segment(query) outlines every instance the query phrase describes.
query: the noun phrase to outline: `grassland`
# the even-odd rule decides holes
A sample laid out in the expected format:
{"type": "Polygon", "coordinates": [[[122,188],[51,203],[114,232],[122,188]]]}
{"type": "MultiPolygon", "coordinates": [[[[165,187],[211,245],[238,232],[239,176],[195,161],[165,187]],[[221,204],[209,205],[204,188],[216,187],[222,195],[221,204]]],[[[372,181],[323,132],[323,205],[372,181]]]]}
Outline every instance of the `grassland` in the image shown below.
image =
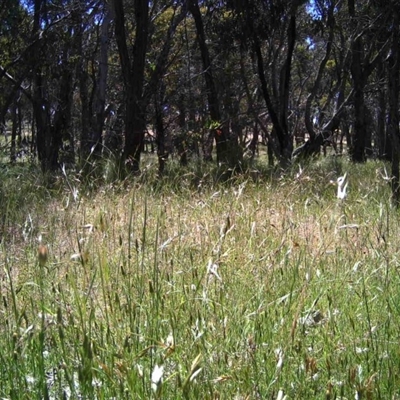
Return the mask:
{"type": "Polygon", "coordinates": [[[400,399],[400,336],[399,213],[390,207],[390,188],[382,176],[383,166],[375,161],[355,167],[342,160],[328,158],[282,176],[254,171],[218,183],[216,172],[202,166],[174,169],[173,165],[163,179],[155,180],[153,166],[149,163],[140,178],[131,178],[122,183],[81,181],[67,172],[50,183],[32,166],[3,167],[0,171],[1,232],[0,257],[0,397],[6,399],[61,398],[111,399],[400,399]],[[346,171],[349,177],[349,192],[345,201],[338,201],[334,181],[346,171]]]}

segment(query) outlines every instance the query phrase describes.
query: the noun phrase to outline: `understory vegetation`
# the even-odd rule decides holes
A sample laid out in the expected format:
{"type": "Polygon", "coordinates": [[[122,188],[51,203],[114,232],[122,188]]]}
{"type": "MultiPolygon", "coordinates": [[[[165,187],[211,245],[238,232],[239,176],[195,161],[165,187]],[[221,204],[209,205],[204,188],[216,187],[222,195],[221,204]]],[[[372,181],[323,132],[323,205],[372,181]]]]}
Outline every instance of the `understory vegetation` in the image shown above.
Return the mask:
{"type": "Polygon", "coordinates": [[[146,160],[141,176],[114,183],[101,176],[101,183],[81,181],[66,171],[50,181],[29,164],[4,167],[0,170],[1,229],[0,258],[0,397],[4,399],[48,398],[132,399],[400,399],[399,338],[400,314],[399,238],[400,231],[398,211],[390,206],[391,194],[384,163],[372,161],[357,166],[339,158],[330,157],[297,167],[284,176],[257,167],[221,182],[216,167],[206,164],[175,168],[172,161],[162,179],[156,179],[156,160],[146,160]],[[346,172],[349,180],[348,196],[338,201],[336,180],[346,172]]]}

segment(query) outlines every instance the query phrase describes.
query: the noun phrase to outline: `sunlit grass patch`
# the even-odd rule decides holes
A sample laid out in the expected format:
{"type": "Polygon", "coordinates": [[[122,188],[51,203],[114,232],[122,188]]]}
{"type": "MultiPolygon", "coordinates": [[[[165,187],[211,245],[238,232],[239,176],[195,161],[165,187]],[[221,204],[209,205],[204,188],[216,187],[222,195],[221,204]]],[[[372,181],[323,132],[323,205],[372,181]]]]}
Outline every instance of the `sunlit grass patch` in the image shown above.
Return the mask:
{"type": "Polygon", "coordinates": [[[190,171],[163,178],[163,185],[142,177],[116,185],[89,190],[78,181],[60,182],[57,191],[32,191],[33,202],[20,208],[9,208],[7,238],[1,242],[1,332],[0,395],[5,398],[21,398],[28,392],[42,398],[208,398],[364,398],[395,398],[398,394],[398,372],[399,276],[398,225],[396,211],[389,206],[389,188],[380,173],[382,166],[377,163],[354,167],[344,162],[324,160],[317,166],[302,166],[301,175],[297,165],[289,175],[255,180],[247,174],[232,177],[229,182],[215,182],[210,171],[190,171]],[[337,200],[335,181],[346,172],[349,179],[348,196],[342,201],[337,200]],[[30,214],[32,228],[27,236],[22,233],[30,214]]]}

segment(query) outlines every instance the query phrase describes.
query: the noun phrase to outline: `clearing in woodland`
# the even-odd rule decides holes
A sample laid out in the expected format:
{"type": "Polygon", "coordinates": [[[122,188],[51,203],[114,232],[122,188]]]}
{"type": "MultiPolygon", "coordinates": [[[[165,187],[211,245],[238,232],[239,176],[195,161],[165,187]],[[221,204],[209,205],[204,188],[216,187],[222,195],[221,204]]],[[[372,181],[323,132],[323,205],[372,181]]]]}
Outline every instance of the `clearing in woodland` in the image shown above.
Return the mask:
{"type": "Polygon", "coordinates": [[[400,308],[399,243],[400,231],[398,212],[390,207],[390,188],[384,177],[382,164],[370,161],[364,165],[351,165],[341,160],[328,158],[279,177],[250,173],[237,176],[226,182],[215,182],[213,171],[190,167],[185,170],[171,171],[158,182],[153,176],[151,167],[138,178],[92,188],[66,173],[48,185],[42,185],[42,175],[32,167],[18,166],[1,169],[0,320],[0,394],[1,398],[181,399],[400,399],[400,361],[399,342],[400,308]],[[348,180],[347,197],[337,200],[336,180],[345,173],[348,180]]]}

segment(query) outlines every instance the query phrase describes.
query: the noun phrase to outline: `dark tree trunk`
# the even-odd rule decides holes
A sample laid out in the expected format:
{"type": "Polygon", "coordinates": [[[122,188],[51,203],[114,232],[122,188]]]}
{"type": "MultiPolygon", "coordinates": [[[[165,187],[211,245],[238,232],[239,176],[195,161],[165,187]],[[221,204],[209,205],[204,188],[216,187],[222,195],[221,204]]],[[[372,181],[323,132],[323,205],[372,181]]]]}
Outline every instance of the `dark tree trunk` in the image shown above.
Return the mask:
{"type": "MultiPolygon", "coordinates": [[[[354,133],[352,147],[350,148],[352,161],[357,162],[364,162],[366,158],[365,157],[365,110],[364,89],[366,82],[362,64],[363,58],[363,40],[361,34],[358,34],[351,44],[351,48],[352,60],[350,69],[353,82],[354,96],[353,106],[354,110],[354,133]]],[[[357,22],[355,11],[355,5],[354,0],[348,0],[348,10],[351,23],[355,26],[357,26],[357,22]]]]}
{"type": "Polygon", "coordinates": [[[366,158],[365,152],[366,140],[365,108],[364,91],[364,87],[365,85],[362,78],[358,75],[359,72],[352,73],[354,89],[354,100],[353,104],[354,110],[354,126],[353,139],[351,151],[351,157],[353,162],[365,162],[366,158]]]}
{"type": "Polygon", "coordinates": [[[290,90],[291,68],[296,39],[296,21],[295,10],[293,10],[289,22],[287,30],[287,36],[288,48],[285,62],[281,69],[279,102],[280,126],[283,128],[284,136],[279,140],[281,149],[281,164],[285,167],[290,161],[293,150],[293,137],[289,130],[288,121],[289,100],[290,94],[290,90]]]}
{"type": "Polygon", "coordinates": [[[90,146],[94,148],[93,152],[95,156],[99,156],[102,149],[102,139],[105,117],[105,105],[107,84],[108,68],[108,56],[109,34],[109,27],[113,18],[112,11],[106,1],[104,4],[105,8],[104,15],[101,27],[100,40],[100,46],[99,67],[95,89],[93,107],[93,120],[91,129],[90,146]]]}
{"type": "Polygon", "coordinates": [[[123,156],[123,160],[128,169],[135,173],[140,172],[140,158],[143,147],[146,124],[145,117],[145,102],[143,97],[143,93],[145,66],[145,59],[147,50],[149,23],[149,2],[146,0],[134,0],[134,10],[136,26],[135,29],[135,40],[133,48],[132,63],[130,59],[126,37],[124,9],[122,0],[114,0],[115,24],[115,31],[121,65],[124,84],[125,120],[125,142],[123,156]]]}
{"type": "Polygon", "coordinates": [[[51,151],[51,167],[54,171],[59,165],[59,152],[63,145],[63,140],[70,136],[71,116],[73,93],[73,76],[67,61],[68,55],[67,49],[64,50],[64,65],[60,80],[60,87],[58,97],[58,106],[55,112],[52,124],[51,151]]]}
{"type": "Polygon", "coordinates": [[[156,136],[157,152],[159,168],[158,169],[159,176],[163,175],[165,169],[165,165],[169,155],[166,145],[166,135],[163,118],[163,113],[162,94],[159,93],[156,97],[155,102],[155,120],[156,136]]]}
{"type": "MultiPolygon", "coordinates": [[[[363,34],[371,28],[363,29],[359,29],[354,33],[355,37],[351,45],[351,52],[352,60],[350,68],[351,75],[353,82],[353,87],[354,95],[353,99],[354,117],[354,129],[352,145],[350,149],[352,162],[366,162],[366,154],[367,136],[366,138],[367,123],[365,115],[367,111],[365,103],[365,88],[368,78],[381,60],[383,55],[386,51],[389,41],[382,43],[378,43],[379,31],[379,23],[384,25],[385,20],[380,21],[375,21],[372,27],[376,29],[375,38],[369,38],[370,43],[368,53],[364,55],[364,45],[363,34]]],[[[348,10],[351,24],[357,27],[362,20],[356,14],[355,0],[348,0],[348,10]]],[[[383,17],[384,13],[380,13],[380,17],[383,17]]]]}
{"type": "Polygon", "coordinates": [[[43,172],[50,171],[50,142],[51,138],[50,123],[50,119],[46,109],[48,109],[46,101],[45,91],[43,83],[43,76],[42,67],[40,61],[40,53],[41,51],[39,38],[40,36],[40,32],[42,0],[34,0],[34,16],[32,36],[35,40],[35,44],[32,48],[32,63],[34,67],[33,80],[33,106],[36,124],[36,142],[38,157],[43,172]]]}
{"type": "Polygon", "coordinates": [[[159,168],[158,170],[159,176],[163,175],[165,168],[166,162],[169,156],[169,147],[167,144],[167,133],[164,124],[164,117],[165,95],[165,85],[161,84],[159,89],[155,94],[154,98],[155,110],[155,124],[157,152],[159,168]]]}
{"type": "MultiPolygon", "coordinates": [[[[273,126],[273,134],[277,140],[275,145],[274,141],[269,141],[270,145],[278,159],[281,166],[285,168],[290,164],[293,150],[293,138],[288,127],[288,111],[290,87],[291,68],[293,55],[296,39],[296,6],[291,7],[286,34],[287,46],[287,51],[284,63],[280,71],[279,89],[276,89],[274,84],[272,85],[275,102],[272,100],[265,73],[263,56],[259,37],[254,26],[254,20],[249,2],[247,0],[245,6],[246,14],[246,21],[251,33],[253,42],[253,46],[257,60],[257,70],[261,85],[262,92],[273,126]]],[[[275,68],[276,60],[272,62],[272,68],[275,68]]]]}
{"type": "Polygon", "coordinates": [[[399,48],[400,36],[399,31],[400,17],[397,9],[393,11],[392,36],[391,49],[391,53],[388,59],[388,87],[389,109],[388,132],[391,139],[392,147],[392,178],[391,182],[392,188],[392,199],[396,207],[400,207],[400,171],[399,167],[400,157],[399,105],[399,92],[400,88],[399,84],[400,64],[400,53],[399,48]]]}
{"type": "Polygon", "coordinates": [[[11,136],[10,157],[11,164],[16,162],[16,141],[18,125],[17,112],[17,102],[15,101],[12,106],[11,109],[11,119],[12,125],[11,136]]]}
{"type": "Polygon", "coordinates": [[[334,11],[335,4],[332,0],[329,7],[328,14],[327,26],[329,27],[329,34],[326,45],[325,55],[320,64],[318,69],[314,83],[310,92],[307,97],[305,111],[305,125],[308,132],[311,140],[315,139],[316,134],[313,127],[311,115],[311,110],[312,102],[314,101],[320,87],[326,65],[330,58],[334,37],[334,26],[335,28],[334,11]]]}
{"type": "Polygon", "coordinates": [[[178,152],[180,163],[182,166],[186,166],[188,164],[188,160],[187,149],[185,145],[185,136],[187,135],[186,122],[186,116],[185,103],[181,95],[179,103],[178,102],[179,112],[178,122],[180,129],[180,131],[177,137],[175,137],[174,144],[178,152]]]}
{"type": "MultiPolygon", "coordinates": [[[[383,84],[379,84],[377,90],[378,90],[377,99],[377,127],[376,136],[378,151],[378,157],[383,160],[390,160],[391,156],[389,141],[385,127],[386,111],[386,95],[385,88],[383,84]]],[[[380,62],[377,66],[377,77],[378,81],[382,80],[384,76],[384,64],[380,62]]]]}
{"type": "Polygon", "coordinates": [[[214,81],[212,65],[206,41],[203,22],[198,2],[198,0],[188,0],[188,8],[194,19],[196,27],[197,39],[200,49],[204,72],[205,81],[207,92],[207,97],[211,122],[211,134],[215,137],[217,154],[217,162],[225,164],[234,167],[238,166],[242,160],[241,153],[237,140],[231,140],[229,133],[229,126],[223,122],[220,110],[217,89],[214,81]]]}
{"type": "Polygon", "coordinates": [[[36,124],[36,141],[38,157],[43,172],[47,172],[51,170],[51,138],[52,134],[51,129],[51,123],[47,105],[43,92],[44,90],[42,84],[42,72],[40,71],[40,67],[36,67],[34,85],[35,86],[34,93],[34,112],[36,124]]]}
{"type": "Polygon", "coordinates": [[[91,117],[90,112],[90,99],[88,91],[88,75],[86,71],[87,69],[87,63],[81,58],[78,69],[79,87],[79,93],[80,97],[81,107],[80,148],[79,154],[80,156],[80,162],[82,165],[85,164],[90,153],[90,140],[89,136],[90,128],[90,121],[91,117]]]}

